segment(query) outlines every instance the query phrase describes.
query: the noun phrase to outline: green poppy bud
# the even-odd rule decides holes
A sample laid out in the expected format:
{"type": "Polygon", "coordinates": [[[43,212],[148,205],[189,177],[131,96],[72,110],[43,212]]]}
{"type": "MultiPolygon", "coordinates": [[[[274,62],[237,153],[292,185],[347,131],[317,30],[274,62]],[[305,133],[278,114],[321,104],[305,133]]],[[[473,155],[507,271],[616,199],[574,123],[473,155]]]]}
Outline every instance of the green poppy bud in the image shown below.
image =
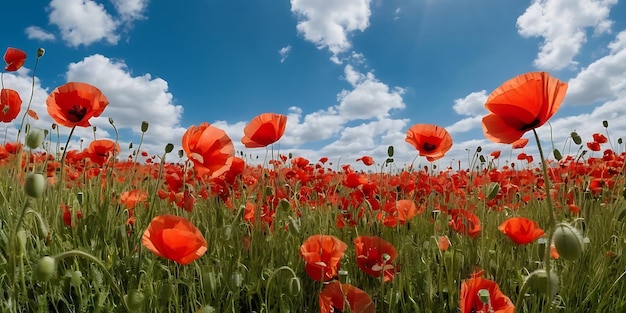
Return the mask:
{"type": "Polygon", "coordinates": [[[553,152],[553,154],[556,160],[559,161],[562,159],[562,156],[559,150],[558,149],[554,149],[553,152]]]}
{"type": "Polygon", "coordinates": [[[72,286],[77,287],[78,287],[81,285],[83,276],[81,271],[77,270],[71,273],[71,277],[70,279],[72,286]]]}
{"type": "Polygon", "coordinates": [[[146,121],[142,121],[141,126],[141,131],[145,133],[146,132],[147,132],[149,125],[150,124],[146,121]]]}
{"type": "Polygon", "coordinates": [[[45,49],[43,48],[38,48],[37,53],[37,57],[40,58],[44,56],[45,54],[45,49]]]}
{"type": "Polygon", "coordinates": [[[26,250],[27,236],[27,235],[26,231],[22,229],[17,232],[17,240],[18,244],[16,248],[17,248],[17,254],[19,257],[23,256],[26,250]]]}
{"type": "Polygon", "coordinates": [[[141,311],[144,305],[145,298],[144,294],[140,291],[135,289],[131,290],[130,290],[128,294],[124,296],[126,302],[131,312],[136,312],[141,311]]]}
{"type": "Polygon", "coordinates": [[[56,270],[56,260],[52,257],[46,256],[40,259],[34,272],[34,277],[37,281],[44,282],[49,280],[55,274],[56,270]]]}
{"type": "Polygon", "coordinates": [[[492,200],[496,198],[499,192],[500,186],[500,184],[498,183],[493,182],[489,184],[487,188],[487,200],[492,200]]]}
{"type": "Polygon", "coordinates": [[[168,143],[165,148],[165,153],[169,153],[173,151],[174,145],[170,143],[168,143]]]}
{"type": "Polygon", "coordinates": [[[392,158],[394,154],[394,148],[393,146],[389,146],[387,151],[389,159],[390,158],[392,158]]]}
{"type": "Polygon", "coordinates": [[[45,137],[45,134],[43,130],[38,128],[33,128],[27,133],[26,138],[26,144],[29,148],[34,149],[38,148],[43,142],[45,137]]]}
{"type": "Polygon", "coordinates": [[[45,178],[42,174],[29,172],[26,176],[24,186],[24,190],[27,195],[34,198],[38,198],[42,196],[44,192],[46,184],[45,178]]]}
{"type": "Polygon", "coordinates": [[[566,260],[574,260],[578,259],[582,255],[584,248],[583,238],[582,237],[576,228],[567,223],[559,223],[556,227],[553,237],[553,241],[556,249],[560,257],[566,260]]]}
{"type": "Polygon", "coordinates": [[[289,294],[293,296],[297,296],[301,291],[301,282],[299,278],[297,277],[292,277],[289,281],[288,288],[289,294]]]}
{"type": "Polygon", "coordinates": [[[529,289],[540,293],[544,295],[548,295],[548,288],[550,288],[551,297],[553,297],[558,293],[559,289],[559,279],[556,273],[553,271],[550,272],[550,279],[548,279],[548,275],[544,269],[538,269],[531,273],[525,280],[524,285],[528,285],[529,289]]]}
{"type": "Polygon", "coordinates": [[[575,144],[580,145],[582,143],[582,139],[578,134],[577,132],[573,131],[570,135],[575,144]]]}
{"type": "Polygon", "coordinates": [[[608,121],[607,120],[603,120],[602,123],[605,128],[608,128],[608,121]]]}

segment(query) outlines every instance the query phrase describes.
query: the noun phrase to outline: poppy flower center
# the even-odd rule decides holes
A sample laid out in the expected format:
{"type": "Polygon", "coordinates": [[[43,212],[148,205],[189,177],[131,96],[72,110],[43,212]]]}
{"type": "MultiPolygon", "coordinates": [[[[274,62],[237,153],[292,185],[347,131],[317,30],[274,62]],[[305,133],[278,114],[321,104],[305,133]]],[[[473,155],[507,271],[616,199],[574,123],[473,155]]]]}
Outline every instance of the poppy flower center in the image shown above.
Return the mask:
{"type": "Polygon", "coordinates": [[[437,145],[436,144],[424,143],[423,146],[423,148],[426,152],[430,152],[436,149],[437,145]]]}
{"type": "Polygon", "coordinates": [[[540,121],[537,117],[536,119],[531,122],[531,123],[523,125],[519,130],[522,131],[527,131],[536,127],[540,122],[540,121]]]}
{"type": "Polygon", "coordinates": [[[87,109],[86,108],[79,105],[74,105],[72,109],[68,110],[68,111],[69,116],[68,117],[71,122],[78,122],[82,120],[86,114],[87,113],[87,109]]]}

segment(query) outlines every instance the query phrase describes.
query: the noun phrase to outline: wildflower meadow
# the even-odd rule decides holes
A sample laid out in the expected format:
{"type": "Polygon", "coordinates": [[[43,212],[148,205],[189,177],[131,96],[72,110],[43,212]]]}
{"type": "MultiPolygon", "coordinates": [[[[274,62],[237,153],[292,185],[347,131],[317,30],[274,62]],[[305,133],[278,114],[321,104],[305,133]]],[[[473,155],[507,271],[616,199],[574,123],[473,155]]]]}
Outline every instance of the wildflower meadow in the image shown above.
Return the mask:
{"type": "MultiPolygon", "coordinates": [[[[83,82],[67,82],[48,93],[45,113],[31,110],[32,95],[18,93],[2,81],[0,120],[4,123],[18,121],[19,134],[0,143],[0,312],[368,312],[626,312],[626,231],[625,146],[618,134],[610,134],[610,120],[603,123],[606,131],[584,139],[573,131],[567,141],[546,146],[551,134],[540,129],[558,110],[569,86],[546,72],[530,72],[511,78],[491,93],[484,106],[490,112],[482,119],[485,137],[516,155],[514,162],[500,162],[501,151],[484,151],[478,146],[469,157],[469,168],[436,167],[454,143],[445,128],[431,124],[415,124],[407,130],[406,143],[415,147],[415,162],[403,168],[394,163],[394,146],[386,147],[388,158],[376,160],[369,156],[350,156],[367,171],[326,158],[310,161],[306,156],[286,155],[274,147],[284,134],[287,116],[262,112],[245,127],[242,142],[247,148],[258,148],[269,156],[261,165],[236,150],[227,132],[206,122],[188,128],[177,152],[170,143],[157,153],[142,150],[140,141],[127,158],[121,155],[118,139],[93,139],[81,150],[68,148],[75,128],[92,127],[89,119],[106,115],[109,99],[96,86],[83,82]],[[47,113],[55,122],[47,130],[31,127],[30,122],[47,113]],[[525,145],[536,145],[541,154],[533,156],[523,153],[525,145]],[[69,129],[69,136],[60,136],[60,128],[69,129]]],[[[27,52],[14,48],[6,49],[4,74],[16,71],[26,63],[27,52]]],[[[39,49],[34,56],[33,79],[44,50],[39,49]]],[[[141,124],[142,133],[150,132],[150,122],[141,124]]],[[[115,120],[108,119],[116,133],[115,120]]]]}

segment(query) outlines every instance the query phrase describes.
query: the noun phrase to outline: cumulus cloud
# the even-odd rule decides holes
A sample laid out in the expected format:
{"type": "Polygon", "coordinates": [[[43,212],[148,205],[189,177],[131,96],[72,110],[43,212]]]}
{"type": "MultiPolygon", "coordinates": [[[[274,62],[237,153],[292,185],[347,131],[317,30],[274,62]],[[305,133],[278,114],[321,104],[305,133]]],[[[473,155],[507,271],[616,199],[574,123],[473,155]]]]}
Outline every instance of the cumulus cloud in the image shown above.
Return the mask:
{"type": "Polygon", "coordinates": [[[144,17],[143,13],[147,7],[149,0],[110,0],[113,4],[116,10],[120,16],[121,20],[126,21],[133,21],[139,19],[143,19],[144,17]]]}
{"type": "Polygon", "coordinates": [[[340,64],[339,54],[347,51],[351,48],[351,43],[348,37],[352,31],[364,31],[369,25],[369,18],[371,14],[370,6],[371,0],[291,0],[291,11],[298,17],[297,29],[299,33],[303,35],[306,40],[315,44],[318,49],[328,48],[332,54],[331,59],[334,62],[340,64]]]}
{"type": "Polygon", "coordinates": [[[464,98],[455,99],[454,102],[453,108],[458,114],[470,116],[481,115],[485,113],[484,105],[488,97],[486,90],[482,90],[477,92],[473,92],[464,98]]]}
{"type": "Polygon", "coordinates": [[[586,28],[593,28],[595,36],[609,32],[612,22],[609,18],[610,9],[612,5],[616,4],[618,0],[583,0],[579,1],[559,0],[535,0],[518,19],[517,24],[519,34],[525,37],[540,37],[544,39],[537,57],[534,61],[534,65],[540,69],[557,70],[570,66],[578,65],[574,58],[579,52],[582,45],[587,39],[586,28]]]}
{"type": "Polygon", "coordinates": [[[39,27],[35,26],[30,26],[25,29],[26,36],[27,34],[28,39],[33,39],[41,41],[53,41],[56,39],[54,35],[55,34],[50,33],[39,27]]]}
{"type": "Polygon", "coordinates": [[[279,50],[278,52],[281,58],[280,61],[280,63],[283,63],[289,55],[289,54],[291,51],[292,47],[289,45],[286,46],[280,49],[279,50]]]}
{"type": "Polygon", "coordinates": [[[622,31],[616,37],[608,46],[610,50],[609,54],[595,61],[578,73],[576,77],[572,78],[569,82],[569,88],[566,103],[575,105],[582,104],[594,104],[603,101],[612,100],[623,95],[626,90],[626,31],[622,31]]]}
{"type": "Polygon", "coordinates": [[[140,134],[140,128],[142,121],[147,121],[150,125],[149,131],[145,135],[144,140],[148,143],[158,143],[164,145],[169,142],[179,145],[181,137],[185,130],[180,124],[183,111],[182,105],[173,104],[173,96],[168,90],[168,83],[160,78],[153,78],[149,73],[141,76],[132,76],[126,64],[118,60],[113,60],[101,55],[97,54],[85,58],[78,62],[69,64],[66,80],[86,82],[98,87],[107,97],[110,103],[100,118],[94,119],[92,124],[110,129],[108,118],[113,118],[115,124],[118,129],[129,129],[136,135],[140,134]]]}

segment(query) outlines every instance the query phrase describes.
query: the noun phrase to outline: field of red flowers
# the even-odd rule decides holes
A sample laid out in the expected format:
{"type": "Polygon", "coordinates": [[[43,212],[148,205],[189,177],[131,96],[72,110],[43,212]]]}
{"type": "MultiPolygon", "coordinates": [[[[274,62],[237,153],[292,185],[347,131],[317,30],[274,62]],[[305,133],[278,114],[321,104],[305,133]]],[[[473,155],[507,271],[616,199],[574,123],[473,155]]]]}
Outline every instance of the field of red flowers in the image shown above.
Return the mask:
{"type": "MultiPolygon", "coordinates": [[[[72,81],[53,90],[46,101],[49,116],[56,122],[48,129],[30,128],[28,122],[44,112],[34,112],[17,92],[2,84],[0,120],[7,123],[22,118],[19,137],[0,145],[0,312],[501,312],[626,312],[626,214],[623,146],[621,140],[614,142],[602,133],[583,139],[573,131],[570,144],[580,147],[575,155],[562,155],[557,149],[534,157],[520,152],[517,161],[498,167],[500,152],[476,149],[470,169],[439,168],[435,166],[398,168],[394,166],[394,147],[390,146],[385,161],[363,156],[354,159],[372,170],[364,171],[326,159],[315,160],[278,153],[262,165],[254,165],[237,153],[227,133],[207,123],[189,127],[182,139],[183,150],[172,156],[173,145],[166,145],[161,155],[149,155],[138,146],[131,157],[121,159],[119,143],[108,139],[93,139],[83,151],[66,149],[54,135],[60,126],[73,129],[91,126],[89,120],[106,112],[108,99],[95,85],[72,81]]],[[[532,133],[540,146],[537,128],[548,122],[564,99],[568,85],[544,72],[525,73],[505,82],[491,94],[484,106],[491,112],[482,119],[487,139],[521,149],[530,142],[522,136],[532,133]]],[[[454,142],[445,129],[436,125],[417,124],[408,129],[406,139],[428,163],[443,158],[454,142]]],[[[249,122],[241,143],[250,148],[270,149],[284,134],[287,116],[265,112],[249,122]]],[[[10,47],[5,54],[6,72],[17,71],[25,63],[26,53],[10,47]]],[[[141,125],[142,132],[149,132],[149,122],[141,125]]]]}

